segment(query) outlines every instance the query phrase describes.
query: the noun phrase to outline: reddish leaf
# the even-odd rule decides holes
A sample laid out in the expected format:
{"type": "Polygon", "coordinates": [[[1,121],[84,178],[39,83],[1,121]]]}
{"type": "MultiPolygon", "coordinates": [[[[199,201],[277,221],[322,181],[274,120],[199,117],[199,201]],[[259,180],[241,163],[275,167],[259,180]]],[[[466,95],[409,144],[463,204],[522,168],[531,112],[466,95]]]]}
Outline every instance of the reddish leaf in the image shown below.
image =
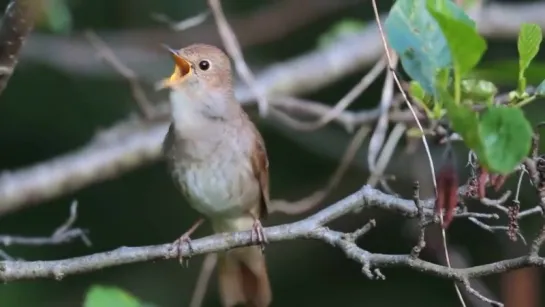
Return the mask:
{"type": "Polygon", "coordinates": [[[479,199],[485,198],[486,193],[485,190],[488,179],[488,171],[482,168],[481,168],[480,172],[478,176],[478,195],[479,199]]]}
{"type": "Polygon", "coordinates": [[[445,214],[442,227],[447,228],[453,218],[455,209],[456,209],[458,202],[458,177],[456,172],[453,166],[449,164],[442,166],[437,177],[437,191],[435,208],[436,214],[441,214],[442,210],[444,210],[445,214]]]}

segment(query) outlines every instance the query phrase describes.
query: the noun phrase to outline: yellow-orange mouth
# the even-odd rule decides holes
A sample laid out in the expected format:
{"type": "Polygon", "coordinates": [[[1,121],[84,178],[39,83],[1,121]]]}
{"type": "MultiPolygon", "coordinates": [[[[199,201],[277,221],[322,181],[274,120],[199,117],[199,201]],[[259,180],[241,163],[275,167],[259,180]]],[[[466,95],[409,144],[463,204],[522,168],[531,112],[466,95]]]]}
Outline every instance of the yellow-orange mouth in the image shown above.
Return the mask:
{"type": "Polygon", "coordinates": [[[180,83],[188,76],[192,73],[191,65],[188,61],[178,54],[178,52],[170,48],[165,46],[170,53],[175,63],[174,70],[170,77],[161,81],[159,85],[159,89],[170,87],[174,84],[180,83]]]}

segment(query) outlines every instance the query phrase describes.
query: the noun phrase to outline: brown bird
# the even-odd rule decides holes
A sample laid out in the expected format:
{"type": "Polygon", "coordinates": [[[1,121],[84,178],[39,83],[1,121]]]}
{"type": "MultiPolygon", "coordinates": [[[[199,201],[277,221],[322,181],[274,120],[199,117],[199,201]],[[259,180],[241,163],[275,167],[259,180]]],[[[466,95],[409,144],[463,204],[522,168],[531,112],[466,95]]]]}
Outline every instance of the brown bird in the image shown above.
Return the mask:
{"type": "MultiPolygon", "coordinates": [[[[230,60],[224,52],[212,45],[196,44],[176,51],[168,48],[175,62],[174,71],[170,78],[163,81],[162,87],[170,88],[171,117],[172,122],[163,144],[163,148],[169,169],[176,185],[192,207],[209,220],[215,233],[251,230],[261,244],[267,242],[259,220],[267,216],[269,196],[268,160],[263,138],[235,98],[230,60]]],[[[264,256],[259,245],[230,250],[218,255],[219,291],[223,306],[230,307],[239,304],[256,307],[265,307],[270,304],[272,297],[264,256]]],[[[190,243],[189,235],[204,221],[200,219],[178,241],[190,243]]]]}

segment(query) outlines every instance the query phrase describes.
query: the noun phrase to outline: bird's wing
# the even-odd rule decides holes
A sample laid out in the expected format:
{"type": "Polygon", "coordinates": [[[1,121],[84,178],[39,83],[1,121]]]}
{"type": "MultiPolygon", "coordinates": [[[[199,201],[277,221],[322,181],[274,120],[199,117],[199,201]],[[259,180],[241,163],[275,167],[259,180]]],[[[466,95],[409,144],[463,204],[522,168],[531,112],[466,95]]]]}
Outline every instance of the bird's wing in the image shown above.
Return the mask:
{"type": "Polygon", "coordinates": [[[258,180],[260,187],[261,192],[260,199],[260,218],[266,218],[268,214],[269,198],[269,164],[266,150],[263,138],[262,137],[255,127],[254,128],[256,131],[255,135],[256,135],[254,147],[251,157],[252,161],[252,167],[255,178],[258,180]]]}

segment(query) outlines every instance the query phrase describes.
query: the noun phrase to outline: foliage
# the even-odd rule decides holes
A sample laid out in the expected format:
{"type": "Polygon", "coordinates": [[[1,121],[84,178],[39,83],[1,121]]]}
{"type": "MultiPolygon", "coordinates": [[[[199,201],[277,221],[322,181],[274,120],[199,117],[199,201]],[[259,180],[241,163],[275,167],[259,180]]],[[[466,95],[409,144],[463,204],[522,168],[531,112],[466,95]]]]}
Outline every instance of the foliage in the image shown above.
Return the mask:
{"type": "Polygon", "coordinates": [[[86,296],[83,307],[152,307],[152,305],[140,301],[135,297],[129,293],[119,288],[115,287],[109,287],[96,285],[91,287],[86,296]]]}
{"type": "Polygon", "coordinates": [[[520,108],[545,94],[545,80],[532,95],[526,92],[527,84],[525,73],[538,51],[543,36],[538,25],[522,24],[518,41],[519,60],[517,89],[509,94],[509,101],[495,104],[494,99],[497,93],[497,87],[490,81],[477,78],[471,73],[479,63],[487,48],[486,41],[478,34],[475,24],[460,7],[450,0],[398,0],[392,8],[385,23],[386,34],[390,45],[399,54],[401,63],[406,73],[413,79],[409,91],[414,101],[421,106],[432,120],[438,120],[446,116],[455,132],[461,136],[468,147],[475,152],[482,166],[490,172],[508,175],[529,154],[533,132],[531,126],[520,108]]]}

